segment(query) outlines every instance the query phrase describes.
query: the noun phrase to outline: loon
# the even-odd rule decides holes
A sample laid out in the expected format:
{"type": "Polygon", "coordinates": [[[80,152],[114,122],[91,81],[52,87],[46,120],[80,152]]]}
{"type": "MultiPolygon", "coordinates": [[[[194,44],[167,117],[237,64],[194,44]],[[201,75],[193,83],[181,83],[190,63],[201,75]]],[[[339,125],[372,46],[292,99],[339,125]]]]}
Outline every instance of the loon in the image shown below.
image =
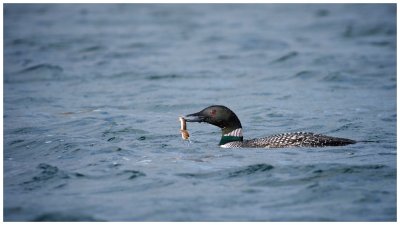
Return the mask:
{"type": "Polygon", "coordinates": [[[186,122],[203,122],[211,124],[221,128],[222,132],[222,136],[220,141],[219,146],[225,148],[271,148],[294,147],[313,147],[336,146],[340,146],[357,143],[356,141],[349,139],[326,136],[321,134],[316,134],[309,132],[299,132],[278,134],[262,138],[258,138],[249,140],[243,140],[243,135],[241,122],[233,111],[226,107],[221,105],[213,105],[204,109],[199,112],[187,115],[185,117],[186,122]]]}

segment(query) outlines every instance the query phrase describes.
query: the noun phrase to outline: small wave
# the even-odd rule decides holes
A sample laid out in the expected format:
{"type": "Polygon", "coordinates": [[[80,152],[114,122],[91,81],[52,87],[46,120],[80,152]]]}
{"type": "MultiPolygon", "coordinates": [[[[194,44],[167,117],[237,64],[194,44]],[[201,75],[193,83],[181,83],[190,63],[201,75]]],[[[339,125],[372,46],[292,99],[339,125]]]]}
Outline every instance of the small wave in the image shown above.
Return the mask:
{"type": "Polygon", "coordinates": [[[352,166],[344,167],[338,170],[341,172],[344,173],[359,173],[366,170],[379,170],[385,168],[387,168],[387,166],[383,165],[355,165],[357,166],[352,166]]]}
{"type": "Polygon", "coordinates": [[[330,12],[329,10],[325,9],[320,9],[316,11],[315,14],[316,17],[324,17],[329,16],[330,12]]]}
{"type": "Polygon", "coordinates": [[[128,175],[129,177],[128,179],[130,180],[135,179],[139,177],[146,176],[146,174],[140,171],[134,170],[125,170],[121,172],[116,175],[128,175]]]}
{"type": "Polygon", "coordinates": [[[222,60],[228,60],[236,58],[237,57],[233,55],[229,55],[223,54],[222,55],[218,55],[217,58],[217,59],[222,60]]]}
{"type": "Polygon", "coordinates": [[[94,45],[96,46],[92,46],[81,49],[80,52],[84,53],[95,52],[100,51],[104,49],[104,47],[99,45],[94,45]]]}
{"type": "Polygon", "coordinates": [[[252,175],[252,174],[265,172],[270,170],[274,168],[272,165],[266,164],[254,164],[256,165],[251,165],[239,170],[229,173],[228,177],[236,177],[252,175]]]}
{"type": "Polygon", "coordinates": [[[241,47],[242,50],[261,50],[259,49],[268,50],[280,50],[285,49],[289,46],[288,43],[282,40],[276,39],[267,39],[250,37],[249,38],[245,38],[242,42],[241,47]]]}
{"type": "Polygon", "coordinates": [[[140,42],[134,42],[132,43],[131,43],[125,46],[126,48],[135,49],[150,48],[152,45],[150,43],[140,42]]]}
{"type": "Polygon", "coordinates": [[[25,134],[41,134],[49,130],[47,129],[35,127],[23,127],[19,128],[16,128],[9,133],[18,135],[25,134]]]}
{"type": "Polygon", "coordinates": [[[284,168],[276,168],[276,174],[280,174],[279,177],[274,176],[268,177],[264,177],[263,179],[253,182],[252,185],[259,186],[283,186],[306,185],[310,189],[320,189],[319,182],[323,182],[330,181],[334,182],[338,179],[342,179],[349,180],[349,182],[355,182],[366,179],[372,180],[384,177],[390,179],[396,177],[396,170],[384,165],[377,164],[357,165],[326,164],[322,165],[289,166],[284,168]]]}
{"type": "Polygon", "coordinates": [[[378,153],[378,155],[387,156],[395,156],[398,154],[395,152],[389,152],[387,153],[378,153]]]}
{"type": "Polygon", "coordinates": [[[180,78],[182,77],[181,75],[173,74],[166,74],[164,75],[152,75],[147,77],[146,79],[151,80],[156,80],[169,79],[167,80],[180,78]]]}
{"type": "Polygon", "coordinates": [[[22,143],[25,141],[23,140],[13,140],[15,141],[11,141],[9,144],[10,146],[22,143]]]}
{"type": "MultiPolygon", "coordinates": [[[[120,177],[125,180],[131,180],[146,176],[147,175],[143,172],[138,170],[122,170],[118,169],[124,164],[116,163],[115,163],[107,165],[108,169],[94,172],[80,172],[82,171],[76,172],[63,172],[68,175],[68,178],[73,179],[81,179],[98,180],[102,180],[106,178],[111,178],[120,177]]],[[[89,166],[98,166],[98,164],[89,164],[89,166]]]]}
{"type": "Polygon", "coordinates": [[[122,151],[122,148],[117,146],[106,146],[108,147],[104,147],[92,152],[91,155],[106,154],[122,151]]]}
{"type": "Polygon", "coordinates": [[[186,178],[207,178],[212,177],[216,175],[216,173],[179,173],[175,175],[186,178]]]}
{"type": "Polygon", "coordinates": [[[381,119],[382,121],[391,122],[396,122],[397,120],[397,114],[392,114],[394,115],[387,116],[381,119]]]}
{"type": "Polygon", "coordinates": [[[234,178],[238,177],[249,176],[254,174],[263,173],[268,171],[274,168],[272,165],[266,164],[253,164],[255,165],[250,165],[240,169],[236,169],[234,170],[230,169],[219,171],[208,173],[185,173],[175,174],[182,177],[191,178],[222,178],[234,178]]]}
{"type": "Polygon", "coordinates": [[[361,128],[360,125],[360,124],[349,122],[351,123],[347,123],[343,125],[338,128],[331,130],[330,129],[330,133],[333,133],[341,131],[354,130],[359,130],[361,128]]]}
{"type": "Polygon", "coordinates": [[[369,164],[365,165],[321,165],[315,166],[315,169],[310,173],[313,174],[317,174],[323,176],[327,175],[342,174],[346,174],[361,173],[373,170],[372,171],[384,169],[388,169],[388,166],[377,164],[369,164]]]}
{"type": "Polygon", "coordinates": [[[317,75],[315,71],[304,70],[302,71],[301,71],[295,74],[294,76],[295,78],[306,79],[315,78],[317,75]]]}
{"type": "Polygon", "coordinates": [[[64,172],[58,169],[58,167],[43,163],[42,163],[38,165],[38,168],[42,170],[40,175],[34,177],[33,180],[36,181],[47,180],[52,178],[56,176],[61,178],[66,179],[70,177],[64,172]]]}
{"type": "Polygon", "coordinates": [[[39,81],[44,81],[57,80],[61,78],[61,74],[63,73],[63,69],[61,66],[49,64],[37,64],[39,65],[32,66],[19,71],[13,74],[5,74],[4,78],[4,82],[7,83],[30,82],[39,81]]]}
{"type": "Polygon", "coordinates": [[[323,77],[323,80],[326,81],[345,81],[346,79],[346,78],[343,74],[337,73],[331,73],[323,77]]]}
{"type": "Polygon", "coordinates": [[[55,188],[59,188],[59,186],[64,184],[66,183],[61,180],[67,179],[71,178],[70,177],[67,173],[59,169],[58,167],[54,166],[44,163],[40,163],[37,168],[41,170],[41,171],[38,175],[34,176],[31,180],[23,182],[21,185],[25,187],[24,188],[28,190],[32,190],[43,187],[46,184],[57,181],[62,183],[56,183],[56,184],[55,188]]]}
{"type": "Polygon", "coordinates": [[[51,222],[49,221],[58,222],[85,222],[83,221],[91,222],[98,221],[96,222],[104,221],[94,218],[93,216],[81,214],[77,212],[72,213],[56,212],[52,212],[50,213],[45,213],[38,216],[33,219],[32,221],[37,222],[51,222]]]}
{"type": "Polygon", "coordinates": [[[396,35],[396,27],[391,24],[387,23],[382,23],[384,24],[361,25],[349,24],[347,25],[345,30],[343,33],[343,37],[348,38],[354,38],[372,36],[383,35],[387,36],[396,35]]]}
{"type": "Polygon", "coordinates": [[[62,67],[56,65],[46,64],[40,64],[38,65],[34,65],[36,66],[29,67],[20,71],[19,73],[28,73],[33,72],[48,71],[53,74],[61,73],[63,71],[62,67]]]}
{"type": "Polygon", "coordinates": [[[369,44],[375,46],[383,47],[395,45],[395,43],[388,41],[369,41],[371,42],[366,42],[369,44]]]}
{"type": "Polygon", "coordinates": [[[271,62],[272,63],[278,63],[286,61],[295,57],[298,56],[298,52],[294,51],[291,51],[293,52],[290,52],[286,54],[271,62]]]}
{"type": "Polygon", "coordinates": [[[15,46],[29,46],[31,47],[37,45],[37,44],[33,39],[23,38],[19,38],[12,40],[11,44],[15,46]]]}
{"type": "Polygon", "coordinates": [[[168,186],[175,184],[175,181],[168,180],[154,179],[150,181],[146,181],[136,185],[132,186],[129,187],[129,191],[135,192],[140,191],[148,191],[152,189],[159,189],[161,190],[168,186]]]}
{"type": "Polygon", "coordinates": [[[128,79],[133,78],[138,79],[136,78],[140,77],[144,75],[135,72],[129,71],[125,71],[121,72],[106,74],[98,74],[96,75],[96,79],[128,79]]]}
{"type": "Polygon", "coordinates": [[[131,134],[137,134],[139,135],[148,134],[148,132],[144,130],[132,128],[133,127],[124,127],[126,128],[118,129],[109,129],[103,132],[102,135],[104,137],[108,135],[114,135],[131,134]]]}

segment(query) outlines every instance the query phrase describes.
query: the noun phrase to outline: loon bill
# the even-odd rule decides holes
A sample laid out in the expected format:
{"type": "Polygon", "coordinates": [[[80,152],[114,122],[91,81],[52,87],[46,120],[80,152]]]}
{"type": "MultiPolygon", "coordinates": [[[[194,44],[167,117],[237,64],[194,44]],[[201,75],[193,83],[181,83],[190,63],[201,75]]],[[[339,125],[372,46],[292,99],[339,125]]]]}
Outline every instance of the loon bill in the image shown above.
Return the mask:
{"type": "Polygon", "coordinates": [[[307,132],[299,132],[278,134],[262,138],[258,138],[249,140],[243,140],[242,126],[240,121],[234,112],[225,106],[219,105],[212,105],[196,113],[190,114],[185,117],[186,122],[203,122],[211,124],[221,128],[222,132],[222,136],[219,145],[225,148],[270,148],[293,147],[313,147],[336,146],[340,146],[357,143],[355,141],[350,139],[333,137],[307,132]]]}

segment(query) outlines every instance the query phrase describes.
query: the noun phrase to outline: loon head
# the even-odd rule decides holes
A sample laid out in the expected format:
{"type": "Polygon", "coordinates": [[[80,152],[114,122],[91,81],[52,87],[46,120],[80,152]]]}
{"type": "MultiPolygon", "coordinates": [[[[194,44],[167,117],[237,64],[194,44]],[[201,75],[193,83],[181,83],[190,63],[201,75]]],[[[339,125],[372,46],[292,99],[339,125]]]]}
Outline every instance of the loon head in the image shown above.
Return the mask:
{"type": "Polygon", "coordinates": [[[223,145],[229,142],[236,141],[243,141],[242,126],[240,121],[234,112],[228,108],[224,106],[220,105],[213,105],[204,109],[199,112],[191,114],[185,116],[185,120],[188,122],[199,122],[199,123],[203,122],[211,124],[221,128],[222,132],[222,137],[219,145],[223,145]]]}

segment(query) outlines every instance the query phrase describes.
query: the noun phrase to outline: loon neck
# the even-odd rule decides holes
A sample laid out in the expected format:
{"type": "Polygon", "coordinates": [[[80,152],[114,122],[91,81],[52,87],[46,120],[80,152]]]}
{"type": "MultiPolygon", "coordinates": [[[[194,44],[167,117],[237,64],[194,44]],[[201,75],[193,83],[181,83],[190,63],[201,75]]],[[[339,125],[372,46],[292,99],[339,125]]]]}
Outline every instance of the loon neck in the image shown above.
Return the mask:
{"type": "Polygon", "coordinates": [[[238,141],[242,142],[243,141],[243,137],[242,128],[240,127],[235,129],[230,129],[226,128],[222,129],[222,136],[219,145],[223,145],[230,142],[238,141]]]}

